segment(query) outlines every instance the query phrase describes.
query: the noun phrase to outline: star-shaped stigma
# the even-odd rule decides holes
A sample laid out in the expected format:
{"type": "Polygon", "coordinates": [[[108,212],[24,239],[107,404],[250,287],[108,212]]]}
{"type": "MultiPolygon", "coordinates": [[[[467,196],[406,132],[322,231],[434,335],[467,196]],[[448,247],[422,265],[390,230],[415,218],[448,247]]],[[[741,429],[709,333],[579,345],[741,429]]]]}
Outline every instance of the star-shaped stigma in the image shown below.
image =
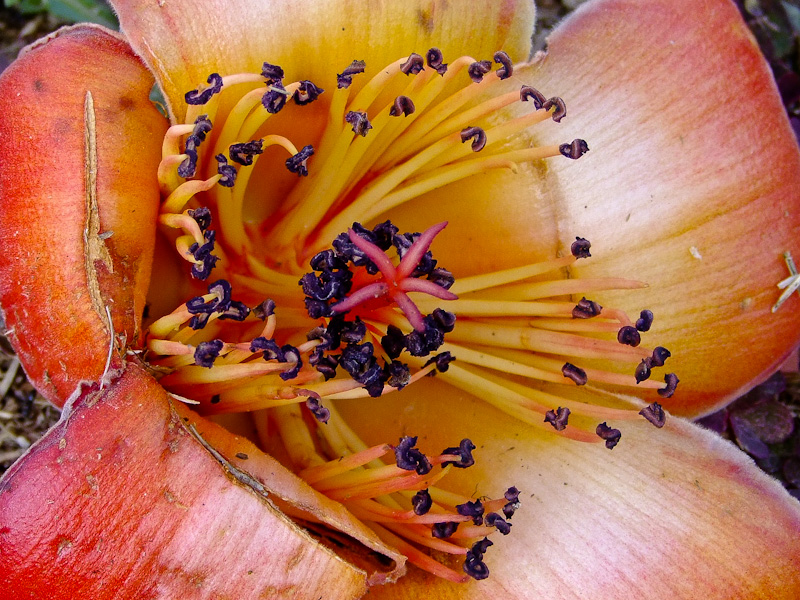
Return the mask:
{"type": "Polygon", "coordinates": [[[352,228],[348,229],[347,235],[354,246],[375,265],[382,276],[381,280],[365,285],[331,307],[333,313],[345,313],[371,300],[384,298],[397,304],[415,330],[422,333],[426,330],[424,316],[408,294],[408,292],[420,292],[445,300],[454,300],[458,297],[435,280],[418,278],[417,271],[434,239],[446,226],[447,221],[432,226],[419,235],[401,254],[401,259],[398,265],[394,265],[389,257],[380,247],[361,236],[352,228]]]}

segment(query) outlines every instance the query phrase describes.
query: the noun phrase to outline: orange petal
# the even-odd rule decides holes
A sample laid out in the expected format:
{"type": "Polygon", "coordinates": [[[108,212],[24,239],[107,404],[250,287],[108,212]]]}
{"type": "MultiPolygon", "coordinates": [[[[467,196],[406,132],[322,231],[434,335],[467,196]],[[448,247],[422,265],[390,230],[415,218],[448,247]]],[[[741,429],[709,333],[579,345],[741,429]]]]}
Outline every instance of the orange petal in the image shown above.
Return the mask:
{"type": "Polygon", "coordinates": [[[582,276],[615,273],[649,282],[650,288],[636,294],[623,294],[607,300],[636,314],[642,308],[651,309],[657,317],[649,337],[673,351],[670,367],[681,379],[678,393],[665,404],[676,414],[701,415],[738,395],[773,372],[800,340],[800,299],[794,298],[773,315],[771,309],[781,293],[775,285],[789,275],[782,255],[786,250],[800,253],[800,210],[800,154],[768,67],[733,3],[707,0],[692,4],[691,16],[670,0],[654,0],[644,3],[610,0],[591,5],[564,24],[550,39],[550,53],[541,66],[542,85],[566,97],[570,115],[558,138],[585,137],[593,151],[574,165],[554,164],[548,184],[563,204],[558,226],[566,242],[578,234],[594,241],[592,260],[579,264],[576,273],[582,276]]]}
{"type": "Polygon", "coordinates": [[[529,131],[537,146],[585,138],[591,150],[579,160],[551,159],[540,169],[522,169],[520,174],[481,175],[411,203],[402,209],[416,227],[444,219],[450,220],[447,234],[435,243],[437,258],[457,274],[493,270],[553,257],[556,250],[567,251],[577,235],[592,241],[592,258],[576,264],[572,276],[628,277],[650,283],[648,289],[593,296],[602,305],[623,307],[633,318],[645,307],[656,314],[647,342],[665,346],[673,353],[667,367],[682,380],[675,395],[664,403],[675,413],[694,416],[710,412],[772,373],[800,339],[800,298],[792,298],[773,315],[771,309],[781,293],[775,285],[789,275],[782,254],[788,250],[800,256],[800,154],[770,71],[734,5],[727,0],[693,2],[691,11],[669,0],[601,0],[587,3],[556,30],[549,39],[549,53],[529,69],[517,68],[514,78],[565,100],[568,114],[560,124],[547,122],[529,131]],[[462,240],[470,240],[470,253],[463,252],[462,240]]]}
{"type": "Polygon", "coordinates": [[[136,339],[149,279],[159,195],[154,173],[160,158],[160,143],[166,122],[147,99],[154,80],[120,36],[96,26],[79,26],[61,30],[30,48],[0,76],[0,202],[0,300],[8,333],[30,378],[47,399],[62,405],[81,379],[97,380],[102,374],[110,349],[107,306],[116,332],[130,343],[136,339]],[[92,94],[96,159],[93,163],[87,142],[87,91],[92,94]],[[96,173],[96,186],[87,177],[87,173],[96,173]]]}
{"type": "Polygon", "coordinates": [[[397,585],[373,589],[370,598],[516,598],[559,598],[672,599],[676,598],[731,599],[792,599],[800,597],[800,504],[732,444],[678,418],[668,417],[665,428],[658,430],[645,421],[616,424],[623,434],[619,445],[610,451],[602,444],[576,442],[530,430],[481,401],[432,380],[424,393],[412,390],[390,396],[366,409],[354,400],[336,405],[368,445],[402,435],[419,435],[418,448],[433,454],[467,436],[476,444],[474,467],[450,474],[443,484],[470,497],[499,497],[512,484],[520,490],[521,507],[511,519],[512,529],[509,536],[494,535],[484,560],[492,573],[487,580],[459,586],[428,576],[414,569],[397,585]]]}
{"type": "MultiPolygon", "coordinates": [[[[335,554],[276,509],[273,500],[303,508],[307,515],[336,505],[307,487],[291,482],[292,474],[245,442],[229,438],[225,449],[249,450],[247,459],[236,457],[237,465],[256,461],[258,469],[252,474],[210,452],[209,440],[233,436],[170,402],[164,390],[138,367],[130,365],[107,389],[87,388],[68,405],[59,424],[6,474],[0,485],[0,586],[15,591],[15,598],[112,598],[157,597],[182,598],[358,598],[365,592],[367,574],[335,554]]],[[[346,533],[353,533],[355,520],[338,507],[334,519],[348,520],[346,533]]],[[[369,547],[391,557],[397,557],[378,542],[369,547]]]]}
{"type": "Polygon", "coordinates": [[[368,65],[379,68],[412,52],[423,53],[433,46],[440,47],[446,59],[472,53],[476,59],[491,58],[496,50],[503,49],[518,61],[528,57],[535,10],[531,0],[472,3],[468,0],[419,0],[365,5],[359,0],[318,0],[300,5],[286,0],[242,4],[233,0],[152,2],[147,0],[112,0],[112,4],[133,47],[155,73],[174,111],[183,106],[184,94],[205,82],[211,72],[223,75],[245,72],[260,73],[263,61],[282,66],[289,80],[309,79],[325,88],[335,86],[335,72],[340,72],[355,59],[366,60],[368,65]]]}

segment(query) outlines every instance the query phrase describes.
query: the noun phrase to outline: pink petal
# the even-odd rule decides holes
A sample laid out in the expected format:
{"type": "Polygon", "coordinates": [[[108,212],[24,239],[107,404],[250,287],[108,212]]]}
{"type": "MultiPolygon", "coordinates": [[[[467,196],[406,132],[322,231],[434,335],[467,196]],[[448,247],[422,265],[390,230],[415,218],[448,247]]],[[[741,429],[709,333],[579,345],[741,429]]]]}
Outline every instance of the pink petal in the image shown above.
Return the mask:
{"type": "Polygon", "coordinates": [[[471,497],[499,497],[512,484],[520,490],[521,507],[513,517],[511,534],[491,537],[494,543],[484,558],[492,574],[486,581],[457,586],[422,574],[414,569],[397,585],[372,590],[370,598],[577,599],[581,598],[648,599],[788,599],[800,596],[800,504],[732,444],[672,416],[661,430],[642,420],[613,424],[622,431],[622,440],[613,451],[601,444],[581,443],[532,430],[474,398],[436,381],[426,381],[364,409],[362,402],[350,401],[336,405],[367,444],[399,434],[419,436],[418,447],[424,452],[436,452],[468,436],[476,445],[474,467],[449,475],[440,484],[471,497]]]}

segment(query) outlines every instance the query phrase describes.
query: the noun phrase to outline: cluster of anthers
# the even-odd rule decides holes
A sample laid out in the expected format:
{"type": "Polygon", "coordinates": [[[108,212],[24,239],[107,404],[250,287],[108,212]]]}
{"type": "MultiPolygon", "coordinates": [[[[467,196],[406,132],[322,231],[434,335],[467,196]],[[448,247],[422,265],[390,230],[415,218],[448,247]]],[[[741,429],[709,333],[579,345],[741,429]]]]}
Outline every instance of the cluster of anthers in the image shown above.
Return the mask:
{"type": "MultiPolygon", "coordinates": [[[[663,385],[648,378],[670,356],[666,348],[643,349],[639,333],[649,330],[654,316],[645,310],[634,323],[622,310],[603,308],[585,295],[608,289],[637,289],[645,284],[631,280],[566,278],[562,275],[576,260],[590,257],[588,240],[577,237],[568,254],[539,263],[458,279],[436,263],[429,248],[447,223],[436,224],[421,233],[403,233],[389,220],[369,228],[361,226],[426,193],[479,174],[529,169],[548,157],[579,158],[589,150],[583,139],[548,147],[531,147],[523,132],[550,119],[557,123],[567,115],[563,99],[546,97],[528,85],[511,89],[514,66],[503,51],[493,55],[498,68],[491,77],[492,63],[462,56],[448,65],[435,47],[422,56],[414,53],[379,70],[351,97],[353,80],[367,71],[366,63],[356,60],[335,77],[335,89],[323,103],[326,123],[312,143],[299,148],[277,132],[325,92],[308,79],[285,84],[283,68],[265,62],[259,74],[209,75],[206,86],[187,92],[185,115],[166,133],[158,175],[163,199],[160,221],[182,259],[189,263],[194,287],[216,272],[215,280],[168,315],[155,315],[147,331],[146,358],[168,391],[204,414],[251,411],[264,448],[276,449],[302,479],[348,508],[419,567],[457,582],[465,577],[423,551],[462,556],[464,573],[479,580],[489,573],[482,557],[491,543],[486,535],[510,532],[509,520],[518,504],[518,492],[513,486],[498,500],[475,501],[434,487],[451,468],[471,466],[473,445],[468,439],[430,459],[420,453],[413,438],[368,448],[337,414],[335,400],[381,396],[434,373],[535,428],[580,441],[602,441],[613,449],[622,433],[606,423],[640,418],[630,411],[603,405],[604,388],[644,387],[670,397],[679,380],[669,373],[663,385]],[[498,123],[489,120],[517,101],[529,104],[532,112],[498,123]],[[289,152],[284,171],[259,160],[272,146],[289,152]],[[395,465],[380,461],[394,449],[395,465]]],[[[656,401],[639,413],[659,428],[664,424],[664,412],[656,401]]]]}

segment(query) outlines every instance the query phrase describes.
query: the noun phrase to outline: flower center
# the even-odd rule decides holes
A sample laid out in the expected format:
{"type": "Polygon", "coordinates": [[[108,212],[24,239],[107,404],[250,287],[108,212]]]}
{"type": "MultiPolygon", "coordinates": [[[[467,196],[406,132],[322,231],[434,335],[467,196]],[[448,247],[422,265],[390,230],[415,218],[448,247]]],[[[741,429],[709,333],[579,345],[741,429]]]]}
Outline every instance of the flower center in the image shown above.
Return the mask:
{"type": "MultiPolygon", "coordinates": [[[[164,234],[189,266],[191,292],[174,312],[156,317],[149,327],[145,356],[166,389],[204,414],[252,411],[266,449],[280,440],[291,467],[318,490],[342,502],[419,567],[456,581],[464,577],[423,553],[425,548],[463,557],[463,571],[480,580],[489,573],[482,556],[491,543],[485,535],[511,530],[499,510],[509,519],[518,500],[511,487],[502,499],[476,503],[433,486],[453,466],[466,466],[469,439],[429,460],[414,448],[415,438],[403,438],[395,449],[396,466],[380,462],[391,446],[366,447],[337,416],[334,400],[393,393],[436,371],[451,384],[476,395],[535,428],[581,441],[603,441],[612,449],[622,434],[605,421],[639,419],[634,412],[603,404],[603,389],[647,388],[667,397],[674,392],[678,377],[668,374],[663,385],[649,379],[652,369],[663,366],[669,351],[640,347],[640,333],[649,330],[654,315],[645,310],[634,323],[623,311],[602,307],[585,296],[607,289],[638,289],[645,284],[625,279],[564,279],[564,271],[577,260],[589,257],[590,242],[578,236],[569,254],[549,261],[458,279],[435,261],[430,248],[447,223],[433,225],[421,233],[402,233],[391,221],[362,226],[422,195],[486,171],[516,170],[552,157],[578,159],[590,149],[583,139],[549,147],[522,147],[518,134],[549,118],[558,122],[567,115],[565,103],[524,85],[509,92],[514,67],[504,52],[495,53],[494,63],[461,56],[447,65],[436,48],[396,60],[365,82],[366,63],[356,60],[323,87],[304,79],[286,85],[282,68],[265,62],[259,74],[209,75],[206,85],[187,93],[184,119],[166,132],[158,175],[163,198],[160,219],[164,234]],[[305,122],[320,125],[298,144],[282,134],[305,122]],[[518,101],[532,108],[525,115],[498,121],[518,101]],[[409,455],[426,466],[409,474],[409,455]],[[431,476],[433,463],[445,468],[431,476]]],[[[659,427],[664,424],[662,408],[656,403],[639,413],[659,427]]]]}

